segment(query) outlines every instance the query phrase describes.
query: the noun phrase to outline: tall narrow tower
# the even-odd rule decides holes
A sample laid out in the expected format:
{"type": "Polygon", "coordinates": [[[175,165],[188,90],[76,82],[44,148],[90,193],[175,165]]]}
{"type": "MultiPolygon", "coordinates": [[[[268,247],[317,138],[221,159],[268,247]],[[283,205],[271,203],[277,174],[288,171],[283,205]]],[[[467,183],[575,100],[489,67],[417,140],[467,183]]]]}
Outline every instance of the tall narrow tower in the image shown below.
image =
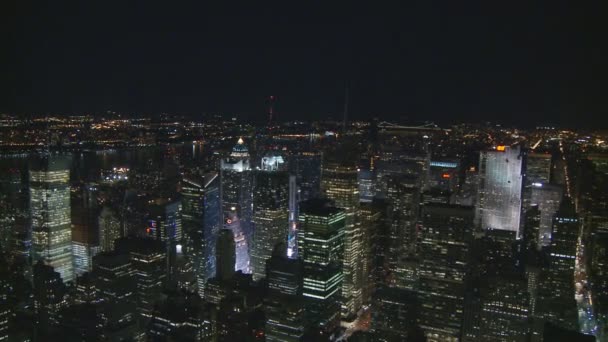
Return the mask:
{"type": "Polygon", "coordinates": [[[55,271],[59,273],[64,282],[74,281],[74,272],[72,250],[71,214],[70,199],[70,177],[69,158],[47,155],[32,162],[29,173],[30,191],[30,207],[32,223],[32,254],[34,261],[41,261],[46,265],[53,267],[55,271]]]}
{"type": "Polygon", "coordinates": [[[273,122],[274,116],[274,105],[276,98],[274,95],[272,95],[268,97],[268,127],[271,127],[273,122]]]}
{"type": "Polygon", "coordinates": [[[363,280],[361,259],[362,255],[361,234],[359,216],[359,187],[356,163],[343,160],[337,161],[329,160],[324,162],[322,173],[321,187],[324,194],[327,198],[335,202],[336,206],[344,210],[345,216],[343,270],[344,280],[342,284],[342,312],[344,317],[353,317],[359,310],[362,304],[362,296],[363,280]]]}
{"type": "Polygon", "coordinates": [[[342,127],[344,133],[346,131],[346,127],[348,116],[349,96],[349,89],[348,82],[345,87],[344,107],[343,114],[343,120],[342,127]]]}
{"type": "Polygon", "coordinates": [[[228,158],[222,159],[221,164],[221,203],[223,215],[224,228],[229,229],[233,232],[236,246],[236,266],[235,270],[240,270],[244,273],[250,273],[250,263],[249,246],[251,246],[253,232],[251,227],[252,215],[252,177],[250,163],[250,156],[247,147],[242,138],[240,138],[228,158]]]}

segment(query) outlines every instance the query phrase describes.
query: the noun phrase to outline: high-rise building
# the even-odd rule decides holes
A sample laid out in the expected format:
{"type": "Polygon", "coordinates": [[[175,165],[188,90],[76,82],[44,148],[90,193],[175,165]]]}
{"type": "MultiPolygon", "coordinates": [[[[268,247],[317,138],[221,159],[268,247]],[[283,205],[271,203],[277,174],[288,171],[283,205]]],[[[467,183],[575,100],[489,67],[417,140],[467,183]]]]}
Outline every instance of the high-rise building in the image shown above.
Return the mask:
{"type": "Polygon", "coordinates": [[[374,197],[376,188],[375,183],[375,173],[370,160],[363,160],[359,163],[358,170],[359,198],[361,203],[368,203],[372,201],[374,197]]]}
{"type": "Polygon", "coordinates": [[[540,224],[541,220],[541,213],[538,205],[534,205],[524,213],[523,236],[524,248],[526,253],[531,253],[531,252],[539,249],[540,224]]]}
{"type": "Polygon", "coordinates": [[[575,292],[574,277],[578,236],[580,227],[579,220],[570,198],[564,197],[558,211],[554,217],[551,238],[551,244],[549,248],[549,265],[541,271],[541,277],[539,281],[536,315],[540,318],[569,330],[578,330],[577,306],[573,295],[575,292]]]}
{"type": "Polygon", "coordinates": [[[200,341],[203,323],[201,312],[203,304],[200,298],[189,293],[169,293],[154,309],[150,322],[147,328],[147,335],[149,340],[156,341],[162,340],[183,341],[200,341]]]}
{"type": "Polygon", "coordinates": [[[266,273],[266,262],[270,257],[275,246],[279,243],[287,241],[288,227],[289,191],[289,176],[287,172],[275,170],[256,170],[254,174],[253,211],[254,238],[251,253],[251,266],[254,280],[262,279],[266,273]]]}
{"type": "Polygon", "coordinates": [[[36,319],[37,327],[44,332],[48,332],[51,327],[58,324],[58,314],[61,309],[67,306],[66,295],[66,287],[63,282],[60,273],[53,270],[53,267],[44,264],[40,259],[33,267],[33,287],[34,311],[36,315],[36,319]]]}
{"type": "Polygon", "coordinates": [[[359,196],[358,173],[355,163],[326,161],[323,166],[321,187],[324,195],[335,203],[336,207],[344,209],[345,218],[343,272],[344,280],[342,284],[342,310],[345,318],[351,317],[357,313],[362,304],[362,296],[364,281],[360,261],[362,254],[362,236],[359,217],[359,196]]]}
{"type": "MultiPolygon", "coordinates": [[[[10,274],[3,260],[0,264],[0,341],[8,341],[9,320],[12,314],[12,310],[9,297],[12,291],[12,287],[9,280],[10,274]]],[[[5,254],[0,254],[0,257],[5,257],[5,254]]]]}
{"type": "Polygon", "coordinates": [[[478,340],[497,341],[528,341],[528,337],[530,329],[530,321],[529,294],[527,290],[527,283],[522,274],[512,274],[508,273],[500,276],[496,276],[490,277],[484,281],[484,285],[480,289],[480,302],[479,328],[478,340]]]}
{"type": "Polygon", "coordinates": [[[97,288],[99,299],[107,302],[116,303],[126,303],[130,306],[134,306],[136,301],[135,297],[137,282],[136,284],[135,272],[128,254],[120,254],[113,252],[104,252],[95,256],[93,270],[95,277],[95,287],[97,288]]]}
{"type": "Polygon", "coordinates": [[[384,216],[383,208],[376,202],[366,202],[361,204],[360,209],[360,213],[362,236],[362,253],[361,262],[362,274],[364,278],[364,285],[362,295],[363,303],[367,304],[371,302],[371,297],[375,289],[376,283],[376,276],[378,272],[378,267],[376,251],[378,242],[378,235],[384,216]]]}
{"type": "MultiPolygon", "coordinates": [[[[399,151],[395,150],[391,151],[387,146],[380,156],[380,159],[374,162],[374,168],[376,172],[376,196],[383,199],[386,195],[386,176],[391,175],[406,175],[419,177],[422,188],[426,188],[429,180],[430,160],[430,154],[419,149],[404,151],[399,151]]],[[[395,149],[398,147],[390,147],[390,149],[395,149]]]]}
{"type": "Polygon", "coordinates": [[[422,208],[421,218],[422,224],[418,249],[420,260],[419,276],[420,280],[419,296],[421,305],[419,324],[424,331],[429,341],[458,341],[461,335],[464,310],[465,284],[467,276],[474,221],[474,208],[452,205],[430,204],[422,208]]]}
{"type": "Polygon", "coordinates": [[[69,161],[68,157],[52,156],[40,157],[32,162],[29,174],[30,190],[30,206],[32,230],[32,257],[34,261],[42,260],[45,265],[50,266],[61,275],[61,279],[65,282],[71,282],[75,279],[72,252],[72,240],[70,194],[70,174],[69,161]]]}
{"type": "Polygon", "coordinates": [[[265,330],[266,341],[303,341],[304,331],[304,303],[302,299],[303,281],[303,262],[299,259],[290,259],[285,254],[285,244],[280,242],[275,248],[271,257],[267,262],[267,283],[267,294],[264,304],[266,317],[265,330]]]}
{"type": "Polygon", "coordinates": [[[221,200],[224,224],[224,228],[230,229],[233,233],[236,246],[236,270],[240,270],[246,273],[250,273],[250,261],[249,248],[252,242],[252,231],[251,227],[252,211],[252,179],[248,148],[241,137],[234,147],[229,157],[221,160],[221,200]]]}
{"type": "Polygon", "coordinates": [[[411,335],[417,326],[416,320],[420,309],[420,305],[415,292],[408,290],[397,288],[384,286],[380,286],[374,294],[372,306],[372,321],[371,327],[379,341],[392,341],[407,340],[411,335]]]}
{"type": "Polygon", "coordinates": [[[301,152],[290,157],[289,162],[289,170],[290,174],[296,175],[296,180],[299,190],[299,195],[301,202],[316,197],[320,194],[322,154],[317,152],[301,152]]]}
{"type": "Polygon", "coordinates": [[[306,308],[306,324],[307,330],[316,332],[312,335],[325,339],[337,332],[340,322],[340,292],[342,288],[343,270],[342,264],[344,252],[345,221],[346,217],[344,210],[330,206],[328,201],[312,199],[301,203],[299,216],[300,228],[298,232],[298,253],[304,264],[303,296],[307,301],[306,308]]]}
{"type": "Polygon", "coordinates": [[[522,160],[519,147],[505,146],[500,145],[494,150],[480,152],[479,173],[479,190],[476,207],[476,223],[483,229],[494,229],[507,230],[519,232],[521,208],[522,204],[522,160]]]}
{"type": "Polygon", "coordinates": [[[429,188],[436,189],[450,193],[455,191],[458,184],[459,174],[459,162],[456,160],[432,160],[430,162],[428,186],[429,188]]]}
{"type": "Polygon", "coordinates": [[[101,211],[99,215],[99,219],[98,223],[99,227],[99,235],[100,247],[101,251],[106,252],[110,252],[114,250],[114,245],[115,241],[123,236],[122,228],[121,223],[119,219],[114,210],[109,207],[105,206],[101,211]]]}
{"type": "Polygon", "coordinates": [[[164,242],[154,239],[128,237],[117,240],[116,245],[116,251],[121,254],[128,254],[130,257],[131,264],[135,272],[136,288],[136,308],[141,320],[145,322],[151,315],[155,304],[159,297],[166,279],[168,271],[167,250],[164,242]]]}
{"type": "Polygon", "coordinates": [[[549,183],[551,179],[551,175],[552,157],[550,154],[542,153],[538,153],[528,152],[526,156],[525,177],[525,182],[527,186],[533,183],[549,183]]]}
{"type": "Polygon", "coordinates": [[[93,184],[87,184],[77,192],[75,198],[72,202],[71,212],[72,232],[72,252],[74,264],[74,271],[77,276],[81,275],[92,270],[92,259],[100,250],[100,233],[98,224],[97,191],[97,186],[93,184]]]}
{"type": "Polygon", "coordinates": [[[532,183],[529,188],[530,196],[529,205],[538,205],[540,211],[539,248],[542,246],[549,246],[551,239],[551,233],[553,218],[559,207],[563,194],[563,188],[560,186],[547,183],[536,183],[532,183]]]}
{"type": "Polygon", "coordinates": [[[172,200],[161,198],[149,206],[148,226],[146,230],[147,235],[165,242],[173,242],[178,243],[182,241],[183,234],[182,219],[182,205],[180,200],[172,200]]]}
{"type": "Polygon", "coordinates": [[[590,259],[589,266],[589,281],[592,293],[596,319],[598,323],[598,337],[603,338],[608,336],[608,304],[608,293],[604,289],[608,288],[608,232],[604,231],[600,231],[593,234],[591,242],[588,246],[590,259]]]}
{"type": "MultiPolygon", "coordinates": [[[[389,286],[411,289],[413,287],[411,274],[412,268],[410,263],[405,261],[411,258],[415,252],[417,239],[416,232],[416,224],[418,216],[418,208],[420,200],[420,182],[418,177],[407,175],[401,175],[393,174],[385,176],[386,188],[386,201],[390,204],[389,223],[387,266],[390,273],[390,282],[389,286]]],[[[413,265],[415,269],[417,265],[413,265]]]]}
{"type": "Polygon", "coordinates": [[[231,235],[230,236],[231,231],[226,229],[222,229],[218,237],[217,241],[216,254],[217,252],[216,261],[217,261],[216,268],[216,277],[222,280],[226,280],[231,278],[234,274],[235,270],[234,266],[236,257],[235,252],[235,244],[234,240],[231,235]]]}
{"type": "Polygon", "coordinates": [[[184,231],[187,238],[186,253],[191,257],[194,267],[199,294],[203,297],[203,293],[207,279],[215,276],[216,269],[215,254],[216,242],[222,222],[220,210],[219,178],[216,172],[205,174],[202,178],[194,179],[193,177],[183,178],[181,190],[182,200],[182,219],[184,231]]]}

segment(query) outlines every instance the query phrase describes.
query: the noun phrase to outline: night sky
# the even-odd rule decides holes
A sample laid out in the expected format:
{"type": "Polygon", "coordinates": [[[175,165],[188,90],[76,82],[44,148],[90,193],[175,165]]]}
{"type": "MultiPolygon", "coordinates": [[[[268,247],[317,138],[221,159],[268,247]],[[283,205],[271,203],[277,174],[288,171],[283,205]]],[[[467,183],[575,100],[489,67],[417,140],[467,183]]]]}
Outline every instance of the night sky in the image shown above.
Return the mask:
{"type": "Polygon", "coordinates": [[[605,13],[598,5],[603,1],[408,1],[399,7],[362,7],[330,5],[305,6],[308,2],[285,1],[275,7],[257,1],[246,7],[230,6],[219,8],[201,4],[185,6],[169,1],[159,4],[153,1],[11,1],[2,4],[4,30],[0,71],[0,112],[21,113],[99,113],[107,110],[142,113],[173,113],[195,115],[206,112],[234,113],[249,118],[263,118],[266,96],[277,95],[276,112],[280,120],[341,117],[346,83],[350,88],[350,117],[363,119],[375,116],[394,121],[411,122],[430,120],[439,123],[470,122],[489,120],[524,126],[546,123],[587,127],[608,126],[608,57],[605,13]]]}

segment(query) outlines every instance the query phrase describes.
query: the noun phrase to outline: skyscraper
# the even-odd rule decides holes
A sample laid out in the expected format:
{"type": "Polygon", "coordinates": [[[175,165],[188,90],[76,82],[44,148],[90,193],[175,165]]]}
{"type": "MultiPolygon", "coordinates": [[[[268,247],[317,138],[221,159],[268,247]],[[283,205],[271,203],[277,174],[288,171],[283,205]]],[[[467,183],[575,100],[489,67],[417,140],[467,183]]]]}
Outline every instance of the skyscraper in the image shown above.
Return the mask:
{"type": "Polygon", "coordinates": [[[216,258],[217,262],[216,267],[216,277],[221,280],[225,280],[229,279],[234,276],[235,252],[235,244],[234,240],[231,235],[230,236],[231,231],[227,229],[222,229],[218,237],[216,250],[217,254],[216,258]]]}
{"type": "Polygon", "coordinates": [[[153,204],[149,206],[149,211],[147,233],[148,235],[160,240],[167,242],[171,242],[178,243],[182,241],[183,234],[182,221],[182,206],[180,200],[170,200],[165,198],[161,198],[156,200],[153,204]]]}
{"type": "Polygon", "coordinates": [[[538,205],[540,212],[539,246],[549,246],[551,239],[551,234],[553,218],[559,207],[563,194],[563,189],[561,186],[547,183],[532,183],[529,188],[530,196],[529,205],[538,205]]]}
{"type": "Polygon", "coordinates": [[[253,214],[254,236],[251,254],[251,262],[253,277],[254,280],[258,280],[264,277],[266,272],[266,262],[270,257],[275,246],[279,243],[287,241],[288,226],[289,182],[289,176],[287,172],[274,169],[254,171],[253,214]]]}
{"type": "Polygon", "coordinates": [[[319,195],[320,191],[321,176],[322,154],[318,152],[301,152],[290,157],[289,162],[289,168],[290,174],[296,175],[296,179],[300,192],[300,200],[304,201],[319,195]]]}
{"type": "Polygon", "coordinates": [[[46,265],[53,267],[55,271],[59,273],[64,282],[74,281],[74,272],[72,252],[71,210],[70,205],[70,179],[69,158],[60,156],[46,156],[37,159],[32,162],[29,174],[30,188],[30,208],[32,224],[32,256],[34,261],[40,260],[46,265]]]}
{"type": "Polygon", "coordinates": [[[486,341],[528,341],[530,312],[529,305],[530,303],[526,280],[521,274],[512,274],[507,272],[507,274],[488,278],[480,289],[480,294],[481,300],[480,307],[479,332],[478,339],[486,341]]]}
{"type": "Polygon", "coordinates": [[[359,199],[358,173],[354,160],[350,163],[346,161],[326,161],[323,166],[321,187],[324,195],[335,203],[338,208],[342,208],[345,214],[344,245],[343,272],[344,280],[342,284],[342,310],[345,317],[351,317],[357,313],[362,304],[363,278],[360,260],[362,253],[362,237],[358,212],[360,204],[359,199]]]}
{"type": "Polygon", "coordinates": [[[412,266],[417,266],[405,261],[415,253],[416,245],[416,223],[418,215],[418,207],[420,200],[420,181],[418,177],[407,175],[390,174],[384,177],[386,185],[386,199],[391,208],[390,212],[389,221],[388,247],[387,264],[388,270],[391,274],[391,286],[403,288],[413,288],[411,276],[412,266]]]}
{"type": "Polygon", "coordinates": [[[528,152],[526,156],[525,179],[526,186],[533,183],[548,183],[551,179],[551,169],[552,163],[551,158],[553,157],[549,154],[528,152]]]}
{"type": "Polygon", "coordinates": [[[121,224],[119,219],[114,211],[109,207],[105,206],[101,211],[98,224],[99,226],[99,235],[100,245],[101,251],[106,252],[110,252],[114,250],[114,245],[115,241],[123,236],[121,224]]]}
{"type": "Polygon", "coordinates": [[[33,284],[34,290],[33,294],[34,304],[34,309],[36,316],[38,326],[36,327],[46,332],[53,325],[58,324],[58,314],[60,310],[68,305],[67,301],[65,300],[66,288],[62,280],[59,272],[54,271],[52,267],[44,264],[40,259],[33,267],[33,284]]]}
{"type": "Polygon", "coordinates": [[[267,341],[302,341],[304,333],[304,303],[302,299],[303,281],[303,264],[301,259],[289,259],[285,254],[285,243],[279,243],[274,249],[271,257],[267,262],[267,295],[264,303],[266,316],[265,333],[267,341]]]}
{"type": "Polygon", "coordinates": [[[419,325],[425,331],[428,341],[458,341],[461,335],[464,310],[465,284],[468,267],[469,256],[472,239],[474,214],[473,208],[453,205],[430,204],[423,207],[421,216],[422,224],[420,235],[418,251],[420,258],[420,267],[419,271],[420,281],[419,295],[421,306],[419,325]]]}
{"type": "Polygon", "coordinates": [[[301,203],[299,219],[300,227],[298,234],[298,253],[304,264],[303,295],[307,301],[306,320],[307,330],[312,330],[325,339],[334,334],[340,325],[340,292],[342,288],[343,270],[342,264],[344,251],[345,221],[345,211],[331,206],[326,200],[313,200],[301,203]]]}
{"type": "Polygon", "coordinates": [[[234,147],[229,157],[221,160],[221,198],[224,227],[233,231],[236,248],[236,270],[240,270],[246,273],[250,273],[250,262],[249,247],[252,241],[252,231],[251,227],[252,211],[252,180],[248,149],[241,137],[234,147]]]}
{"type": "Polygon", "coordinates": [[[137,286],[136,295],[136,306],[138,314],[143,322],[147,321],[150,317],[155,304],[159,297],[166,279],[168,271],[167,254],[166,244],[161,241],[156,239],[136,238],[130,237],[119,239],[116,243],[116,251],[121,254],[128,254],[130,257],[131,264],[135,272],[135,278],[137,286]]]}
{"type": "MultiPolygon", "coordinates": [[[[11,304],[9,300],[9,296],[12,291],[12,287],[9,280],[10,274],[8,268],[3,259],[0,263],[0,341],[8,341],[9,320],[12,314],[13,309],[11,304]]],[[[7,256],[4,254],[0,254],[0,257],[4,258],[7,256]]]]}
{"type": "Polygon", "coordinates": [[[515,231],[519,234],[520,218],[522,202],[522,160],[519,147],[506,146],[500,145],[494,150],[480,152],[479,173],[479,190],[476,207],[476,223],[483,229],[495,229],[515,231]]]}
{"type": "Polygon", "coordinates": [[[97,186],[93,184],[87,184],[79,190],[72,202],[71,212],[72,218],[72,253],[74,264],[74,271],[77,276],[81,275],[92,270],[92,259],[100,250],[100,235],[97,216],[98,216],[97,199],[97,186]]]}
{"type": "Polygon", "coordinates": [[[216,172],[206,174],[201,178],[187,177],[183,178],[181,190],[182,200],[182,218],[185,235],[187,237],[186,252],[192,259],[199,292],[202,298],[207,279],[215,276],[215,255],[216,241],[221,225],[219,178],[216,172]]]}
{"type": "Polygon", "coordinates": [[[578,235],[579,237],[579,220],[570,198],[564,197],[559,209],[554,218],[549,251],[549,264],[547,268],[542,270],[538,289],[537,316],[545,321],[550,322],[568,330],[578,330],[578,323],[577,307],[574,298],[575,289],[574,284],[574,277],[578,235]]]}
{"type": "Polygon", "coordinates": [[[534,205],[524,213],[523,235],[524,249],[527,254],[539,249],[539,236],[541,217],[541,213],[539,209],[538,205],[534,205]]]}

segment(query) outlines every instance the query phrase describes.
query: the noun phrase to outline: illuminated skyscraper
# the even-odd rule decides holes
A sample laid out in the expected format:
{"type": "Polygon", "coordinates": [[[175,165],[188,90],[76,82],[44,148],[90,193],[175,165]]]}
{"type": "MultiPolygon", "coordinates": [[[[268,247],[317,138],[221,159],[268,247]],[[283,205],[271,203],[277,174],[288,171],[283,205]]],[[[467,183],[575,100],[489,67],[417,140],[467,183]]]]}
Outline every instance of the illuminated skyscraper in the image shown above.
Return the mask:
{"type": "Polygon", "coordinates": [[[77,277],[92,270],[92,259],[100,250],[100,235],[97,216],[98,215],[97,202],[97,186],[92,184],[87,184],[78,192],[71,204],[72,240],[72,253],[74,264],[74,271],[77,277]]]}
{"type": "Polygon", "coordinates": [[[388,250],[387,261],[388,271],[392,274],[390,286],[410,289],[413,287],[412,280],[416,280],[412,276],[412,271],[417,267],[407,259],[414,254],[416,245],[416,222],[418,215],[418,207],[420,200],[420,180],[416,176],[391,174],[384,177],[386,185],[386,199],[390,204],[391,207],[389,219],[390,224],[388,234],[388,250]]]}
{"type": "Polygon", "coordinates": [[[360,212],[362,236],[362,253],[361,264],[364,281],[363,293],[362,295],[364,304],[370,303],[372,295],[375,289],[376,283],[376,277],[380,268],[378,250],[379,234],[384,216],[383,208],[378,202],[371,202],[369,203],[361,203],[360,212]]]}
{"type": "Polygon", "coordinates": [[[483,229],[495,229],[515,231],[519,234],[520,218],[522,202],[522,160],[519,147],[504,146],[500,145],[494,150],[481,152],[479,166],[479,190],[476,208],[476,223],[483,229]]]}
{"type": "Polygon", "coordinates": [[[229,157],[221,160],[221,200],[224,224],[224,228],[230,229],[233,233],[236,246],[236,270],[240,270],[244,273],[250,273],[250,264],[249,247],[252,242],[252,231],[251,227],[252,211],[252,179],[248,149],[241,137],[234,147],[229,157]]]}
{"type": "Polygon", "coordinates": [[[192,177],[184,178],[182,182],[181,194],[182,196],[182,218],[185,235],[187,236],[186,252],[191,258],[193,262],[199,294],[203,297],[203,292],[207,280],[215,275],[215,255],[216,241],[222,223],[220,209],[219,178],[217,173],[213,172],[207,174],[203,177],[196,179],[192,177]]]}
{"type": "Polygon", "coordinates": [[[162,241],[154,239],[138,238],[129,237],[120,239],[116,243],[116,251],[121,254],[128,254],[130,257],[131,264],[135,272],[136,288],[136,309],[143,322],[150,318],[155,304],[159,297],[166,279],[168,271],[166,245],[162,241]]]}
{"type": "Polygon", "coordinates": [[[468,269],[470,249],[472,240],[474,212],[471,207],[434,204],[430,204],[423,207],[421,217],[422,223],[418,251],[420,258],[420,267],[419,272],[420,282],[419,295],[421,306],[419,325],[425,331],[428,341],[458,341],[461,335],[464,311],[465,283],[468,269]]]}
{"type": "Polygon", "coordinates": [[[509,274],[511,273],[500,276],[490,277],[484,281],[485,285],[480,288],[480,308],[479,321],[475,323],[479,324],[479,333],[476,340],[489,341],[528,341],[527,337],[530,329],[530,325],[529,320],[530,316],[529,303],[530,303],[526,280],[521,274],[509,274]]]}
{"type": "Polygon", "coordinates": [[[304,201],[319,195],[320,191],[321,174],[322,154],[317,152],[304,152],[291,156],[289,160],[289,168],[290,174],[296,175],[296,181],[299,188],[299,196],[301,201],[304,201]]]}
{"type": "Polygon", "coordinates": [[[551,239],[551,233],[553,218],[559,207],[563,196],[563,190],[561,186],[547,183],[532,183],[528,189],[530,192],[530,199],[529,204],[538,206],[540,211],[539,248],[542,246],[549,246],[551,239]]]}
{"type": "Polygon", "coordinates": [[[266,262],[271,256],[273,250],[277,243],[283,243],[287,241],[288,217],[289,175],[284,171],[279,171],[275,169],[269,169],[265,170],[259,170],[254,172],[253,213],[254,235],[251,253],[251,262],[253,277],[254,281],[265,277],[266,271],[266,262]]]}
{"type": "Polygon", "coordinates": [[[33,289],[34,309],[36,320],[37,328],[47,332],[50,327],[59,323],[58,318],[59,311],[68,305],[65,297],[67,290],[58,272],[54,271],[52,267],[44,264],[40,259],[33,267],[33,289]]]}
{"type": "Polygon", "coordinates": [[[104,207],[101,211],[99,218],[99,235],[100,245],[101,251],[106,252],[110,252],[114,250],[114,242],[123,236],[121,224],[116,214],[112,209],[108,207],[104,207]]]}
{"type": "Polygon", "coordinates": [[[375,173],[373,169],[369,160],[362,160],[358,168],[358,180],[359,186],[360,202],[365,203],[370,203],[374,197],[376,188],[375,183],[375,173]]]}
{"type": "Polygon", "coordinates": [[[534,205],[524,213],[523,235],[524,249],[527,254],[533,253],[539,249],[539,234],[541,217],[541,213],[539,209],[538,205],[534,205]]]}
{"type": "Polygon", "coordinates": [[[183,236],[182,219],[182,206],[181,201],[177,200],[172,201],[162,198],[157,200],[154,204],[149,207],[150,214],[148,220],[147,235],[166,242],[181,242],[183,236]]]}
{"type": "Polygon", "coordinates": [[[362,305],[362,294],[364,283],[361,264],[362,250],[362,233],[360,228],[359,211],[359,196],[358,173],[354,161],[351,163],[327,161],[323,166],[321,187],[324,195],[335,203],[338,208],[343,208],[345,215],[343,272],[344,278],[342,292],[342,310],[345,317],[354,316],[362,305]]]}
{"type": "Polygon", "coordinates": [[[266,320],[265,328],[266,336],[266,341],[303,341],[304,327],[304,304],[302,298],[303,276],[303,264],[301,259],[289,259],[285,254],[285,244],[283,243],[276,246],[271,257],[267,262],[267,295],[264,302],[265,306],[266,320]]]}
{"type": "Polygon", "coordinates": [[[577,245],[580,227],[579,220],[572,203],[569,198],[565,197],[562,202],[558,211],[554,218],[551,239],[551,244],[549,248],[549,266],[541,272],[541,277],[538,289],[537,316],[547,321],[569,330],[578,330],[577,306],[573,296],[575,292],[574,281],[577,245]]]}
{"type": "MultiPolygon", "coordinates": [[[[6,266],[3,259],[0,263],[0,341],[8,341],[9,320],[12,314],[12,306],[9,300],[9,296],[13,290],[9,280],[10,276],[7,265],[6,266]]],[[[0,257],[4,258],[7,256],[0,253],[0,257]]]]}
{"type": "Polygon", "coordinates": [[[342,265],[344,249],[345,223],[345,211],[331,206],[326,200],[312,200],[301,203],[299,216],[300,228],[298,232],[298,253],[304,264],[303,296],[307,300],[306,319],[307,330],[313,330],[325,340],[336,332],[340,323],[340,290],[342,289],[343,269],[342,265]]]}
{"type": "Polygon", "coordinates": [[[552,166],[551,158],[552,158],[550,154],[538,153],[527,153],[526,160],[526,164],[525,181],[527,185],[534,183],[548,183],[551,178],[551,164],[552,166]]]}
{"type": "Polygon", "coordinates": [[[65,157],[47,156],[36,160],[32,163],[29,174],[30,188],[30,206],[32,225],[32,256],[35,261],[41,260],[45,265],[53,267],[55,271],[59,273],[64,282],[74,281],[74,270],[72,252],[71,212],[70,203],[70,178],[69,159],[65,157]]]}

